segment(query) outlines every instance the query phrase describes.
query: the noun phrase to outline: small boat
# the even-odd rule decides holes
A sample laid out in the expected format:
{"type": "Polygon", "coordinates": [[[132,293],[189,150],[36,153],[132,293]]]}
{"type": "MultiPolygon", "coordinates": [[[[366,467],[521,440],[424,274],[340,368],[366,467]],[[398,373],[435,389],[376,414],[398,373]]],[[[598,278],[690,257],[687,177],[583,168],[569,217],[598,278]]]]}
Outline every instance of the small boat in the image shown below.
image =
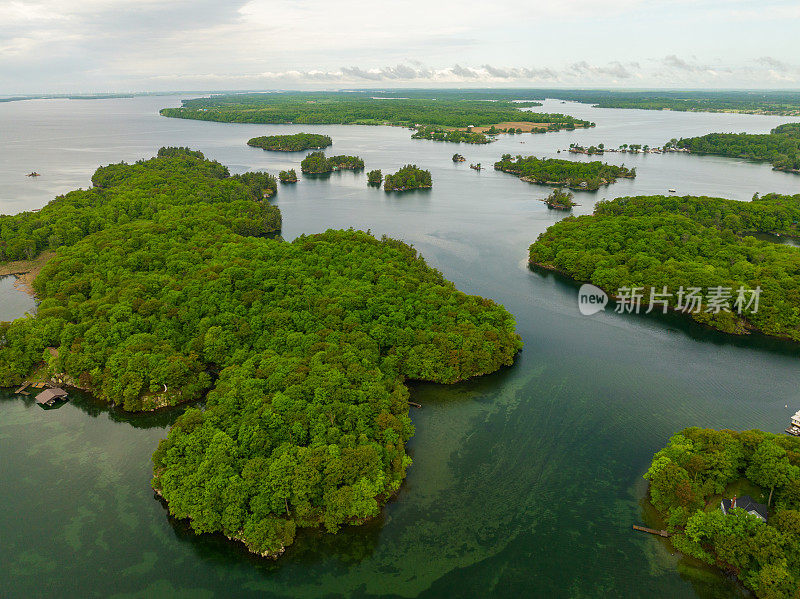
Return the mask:
{"type": "Polygon", "coordinates": [[[38,172],[34,171],[26,175],[28,177],[37,177],[41,176],[38,172]]]}
{"type": "Polygon", "coordinates": [[[676,189],[670,188],[668,191],[671,193],[676,193],[676,189]]]}

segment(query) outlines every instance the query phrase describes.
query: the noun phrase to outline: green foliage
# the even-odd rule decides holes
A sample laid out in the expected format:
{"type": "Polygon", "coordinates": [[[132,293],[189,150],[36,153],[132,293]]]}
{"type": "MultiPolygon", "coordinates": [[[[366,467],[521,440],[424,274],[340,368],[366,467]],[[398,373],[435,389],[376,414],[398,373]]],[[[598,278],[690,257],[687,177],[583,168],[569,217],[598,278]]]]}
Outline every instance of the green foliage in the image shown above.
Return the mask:
{"type": "Polygon", "coordinates": [[[290,169],[287,171],[280,171],[279,176],[281,183],[297,183],[298,179],[295,169],[290,169]]]}
{"type": "Polygon", "coordinates": [[[549,194],[545,200],[546,205],[550,208],[564,210],[569,210],[576,204],[573,200],[574,196],[571,192],[565,192],[559,188],[555,188],[551,194],[549,194]]]}
{"type": "Polygon", "coordinates": [[[725,133],[712,133],[702,136],[677,140],[676,147],[687,149],[693,153],[718,155],[770,162],[776,170],[796,171],[800,173],[800,123],[790,123],[775,128],[769,134],[725,133]]]}
{"type": "Polygon", "coordinates": [[[452,161],[455,163],[459,162],[463,162],[465,161],[465,157],[459,153],[455,153],[452,157],[452,161]]]}
{"type": "MultiPolygon", "coordinates": [[[[231,177],[227,168],[215,161],[204,160],[202,153],[180,148],[162,148],[159,152],[160,157],[130,165],[122,163],[99,168],[92,177],[93,187],[87,190],[77,190],[56,198],[38,212],[26,212],[11,216],[0,215],[0,262],[33,258],[44,251],[74,244],[89,234],[116,225],[143,219],[153,219],[161,211],[181,205],[229,203],[238,201],[246,204],[249,210],[257,210],[251,205],[253,199],[262,199],[269,189],[274,189],[274,179],[266,174],[250,174],[231,177]]],[[[259,208],[265,227],[271,232],[280,231],[280,211],[265,204],[259,208]]]]}
{"type": "Polygon", "coordinates": [[[253,172],[249,172],[232,176],[231,178],[245,184],[255,198],[267,198],[271,197],[277,193],[277,182],[274,176],[264,172],[257,171],[253,172]]]}
{"type": "Polygon", "coordinates": [[[107,193],[115,189],[130,199],[158,197],[150,181],[174,191],[173,205],[156,204],[149,217],[111,224],[57,250],[34,283],[41,303],[37,316],[0,324],[0,384],[7,385],[25,376],[51,345],[59,350],[51,365],[105,400],[135,411],[207,396],[204,410],[187,409],[154,453],[154,485],[175,517],[188,518],[196,532],[220,532],[244,542],[252,551],[275,556],[293,541],[297,527],[323,526],[330,532],[373,516],[400,485],[410,461],[404,446],[414,431],[408,413],[407,379],[452,383],[511,364],[521,345],[510,314],[492,301],[459,292],[410,247],[398,241],[349,230],[299,237],[290,244],[272,235],[268,217],[278,210],[254,198],[244,182],[221,176],[207,180],[215,165],[187,155],[182,163],[174,156],[97,171],[107,193]],[[183,202],[198,185],[208,201],[183,202]]]}
{"type": "Polygon", "coordinates": [[[308,174],[318,174],[329,173],[338,170],[359,170],[364,168],[364,163],[362,159],[356,156],[337,155],[337,156],[326,157],[323,152],[311,152],[301,162],[301,172],[308,174]]]}
{"type": "Polygon", "coordinates": [[[447,130],[440,127],[431,126],[429,127],[421,127],[412,135],[412,139],[424,139],[456,143],[485,144],[489,143],[493,140],[483,134],[457,130],[447,130]]]}
{"type": "Polygon", "coordinates": [[[288,135],[279,135],[256,137],[249,140],[247,144],[253,147],[259,147],[265,150],[290,152],[295,151],[300,151],[308,149],[321,149],[332,145],[332,141],[330,137],[326,135],[303,133],[288,135]]]}
{"type": "Polygon", "coordinates": [[[533,156],[512,158],[509,154],[505,154],[495,165],[495,169],[516,175],[526,181],[540,184],[555,185],[562,185],[573,189],[584,190],[597,190],[600,186],[612,183],[618,178],[633,178],[636,174],[636,168],[629,169],[623,166],[615,166],[597,161],[587,162],[580,162],[557,159],[540,159],[533,156]]]}
{"type": "Polygon", "coordinates": [[[486,125],[503,122],[529,122],[552,123],[566,127],[591,126],[588,122],[560,114],[547,114],[519,110],[526,104],[517,104],[508,100],[488,101],[484,98],[466,99],[463,94],[437,92],[414,93],[415,98],[405,99],[398,98],[376,99],[366,92],[236,94],[184,100],[181,108],[166,108],[161,110],[162,116],[224,122],[259,123],[352,124],[436,125],[446,127],[462,127],[486,125]]]}
{"type": "Polygon", "coordinates": [[[406,191],[414,189],[427,188],[432,188],[432,178],[430,172],[419,168],[415,165],[406,165],[393,174],[386,175],[384,182],[384,187],[385,191],[406,191]]]}
{"type": "Polygon", "coordinates": [[[368,172],[367,175],[367,183],[369,186],[380,187],[383,179],[382,172],[379,168],[368,172]]]}
{"type": "Polygon", "coordinates": [[[726,516],[719,508],[720,498],[727,486],[738,481],[744,476],[768,489],[774,488],[781,494],[792,485],[800,484],[800,439],[753,430],[740,432],[726,430],[718,431],[693,427],[684,430],[672,437],[667,446],[656,454],[645,478],[650,481],[649,492],[652,503],[673,529],[672,543],[680,551],[734,574],[760,598],[795,598],[800,581],[800,512],[779,506],[766,523],[739,508],[732,508],[726,516]]]}
{"type": "Polygon", "coordinates": [[[770,335],[800,340],[800,252],[795,248],[740,235],[751,230],[772,233],[793,231],[800,208],[800,196],[769,195],[747,203],[717,198],[648,196],[618,198],[609,202],[598,202],[594,215],[565,219],[550,227],[530,248],[530,263],[561,271],[577,280],[590,282],[612,293],[623,287],[643,287],[646,293],[643,304],[647,304],[650,288],[660,292],[667,286],[669,306],[677,308],[679,289],[723,287],[731,289],[730,310],[710,311],[706,302],[700,311],[690,311],[690,316],[697,321],[730,333],[744,333],[754,329],[770,335]],[[741,315],[733,305],[739,287],[748,290],[759,288],[761,292],[757,310],[744,306],[741,315]]]}

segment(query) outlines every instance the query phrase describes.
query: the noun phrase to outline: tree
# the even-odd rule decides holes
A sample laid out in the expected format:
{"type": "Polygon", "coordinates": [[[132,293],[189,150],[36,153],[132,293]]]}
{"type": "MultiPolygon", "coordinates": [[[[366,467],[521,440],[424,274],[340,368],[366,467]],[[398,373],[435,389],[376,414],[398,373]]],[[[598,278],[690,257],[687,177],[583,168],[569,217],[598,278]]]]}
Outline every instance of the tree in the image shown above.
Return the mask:
{"type": "Polygon", "coordinates": [[[764,440],[753,454],[751,464],[746,473],[747,477],[755,483],[770,489],[768,505],[771,505],[771,500],[775,488],[784,486],[793,478],[798,478],[800,470],[796,466],[792,466],[784,449],[771,440],[764,440]]]}

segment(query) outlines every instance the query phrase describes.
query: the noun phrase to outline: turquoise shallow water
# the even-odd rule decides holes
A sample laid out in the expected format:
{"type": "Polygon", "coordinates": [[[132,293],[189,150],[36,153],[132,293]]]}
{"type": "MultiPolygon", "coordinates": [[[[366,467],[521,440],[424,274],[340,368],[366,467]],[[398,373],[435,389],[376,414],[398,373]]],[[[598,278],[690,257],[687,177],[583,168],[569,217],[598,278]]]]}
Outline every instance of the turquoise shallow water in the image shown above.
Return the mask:
{"type": "MultiPolygon", "coordinates": [[[[736,586],[715,573],[678,560],[657,538],[631,533],[630,524],[642,521],[643,473],[652,455],[674,431],[689,425],[781,431],[800,402],[797,347],[760,338],[733,339],[671,317],[580,316],[575,286],[555,276],[531,272],[525,265],[526,246],[559,217],[537,201],[550,191],[490,170],[477,173],[449,160],[456,149],[470,161],[490,164],[505,152],[550,155],[572,143],[660,143],[671,137],[720,130],[765,131],[782,118],[602,110],[579,105],[554,103],[549,108],[597,121],[597,129],[556,134],[512,136],[480,148],[409,140],[410,132],[400,128],[328,126],[302,128],[332,135],[335,153],[361,155],[369,168],[392,170],[410,161],[433,171],[434,190],[397,196],[366,188],[364,174],[344,173],[280,189],[277,202],[284,214],[284,237],[349,225],[413,242],[429,262],[464,290],[494,298],[513,312],[526,345],[513,368],[455,386],[414,385],[413,396],[425,407],[412,413],[417,432],[409,446],[414,461],[402,490],[377,520],[334,536],[309,531],[277,562],[256,559],[220,537],[192,535],[184,523],[171,521],[149,487],[151,453],[179,411],[141,417],[110,411],[78,393],[60,409],[43,411],[31,401],[0,391],[0,571],[4,597],[335,597],[339,596],[456,597],[730,597],[739,593],[736,586]]],[[[83,102],[47,101],[0,104],[0,123],[12,130],[11,147],[0,148],[0,213],[38,207],[57,194],[85,185],[97,164],[151,156],[160,145],[190,145],[236,170],[295,168],[304,154],[273,154],[244,146],[251,136],[301,128],[171,121],[157,116],[156,108],[177,103],[175,97],[83,102]],[[34,168],[44,175],[36,181],[23,177],[34,168]]],[[[772,171],[768,166],[708,157],[610,155],[604,159],[637,166],[639,176],[595,193],[578,194],[578,213],[588,213],[598,198],[667,190],[748,199],[755,192],[800,192],[800,178],[772,171]]],[[[0,306],[14,316],[30,308],[12,305],[13,289],[0,289],[0,306]]]]}

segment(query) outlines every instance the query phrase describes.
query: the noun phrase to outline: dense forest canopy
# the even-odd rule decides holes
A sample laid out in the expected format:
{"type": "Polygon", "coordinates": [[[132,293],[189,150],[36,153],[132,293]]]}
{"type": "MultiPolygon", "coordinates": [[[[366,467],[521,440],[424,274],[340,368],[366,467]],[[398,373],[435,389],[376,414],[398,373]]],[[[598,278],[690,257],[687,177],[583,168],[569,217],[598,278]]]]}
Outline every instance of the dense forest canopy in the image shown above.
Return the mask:
{"type": "Polygon", "coordinates": [[[589,122],[561,114],[549,114],[519,110],[526,105],[503,100],[464,99],[456,97],[438,98],[438,94],[428,94],[426,98],[403,99],[399,98],[377,99],[365,92],[287,93],[239,94],[219,95],[182,101],[182,108],[166,108],[161,110],[162,116],[224,122],[259,123],[351,124],[436,125],[450,127],[463,127],[494,124],[504,122],[532,122],[589,127],[589,122]]]}
{"type": "Polygon", "coordinates": [[[281,171],[279,173],[279,180],[283,183],[297,183],[298,179],[296,171],[292,167],[292,169],[281,171]]]}
{"type": "Polygon", "coordinates": [[[74,244],[87,235],[110,226],[144,218],[152,219],[159,211],[181,205],[243,202],[248,211],[263,211],[272,232],[280,231],[280,212],[266,204],[253,204],[251,200],[273,195],[278,187],[274,178],[264,172],[230,176],[227,168],[215,161],[204,160],[201,152],[190,152],[183,148],[161,148],[158,158],[129,165],[124,163],[98,168],[92,178],[93,187],[87,190],[77,190],[56,198],[38,212],[26,212],[11,216],[0,214],[0,262],[33,258],[43,251],[74,244]]]}
{"type": "Polygon", "coordinates": [[[244,542],[254,552],[275,556],[292,542],[297,527],[324,526],[328,531],[372,517],[399,486],[410,461],[404,446],[413,431],[408,412],[406,379],[451,383],[510,365],[521,346],[511,314],[491,301],[461,293],[405,243],[350,230],[302,237],[288,243],[272,235],[279,211],[252,195],[244,180],[231,180],[219,165],[180,151],[173,156],[99,169],[95,178],[106,194],[92,222],[99,222],[111,200],[120,209],[156,196],[158,202],[135,218],[109,220],[70,245],[61,244],[34,283],[41,305],[36,315],[0,325],[0,385],[18,384],[44,358],[51,373],[60,373],[105,400],[135,411],[207,396],[205,409],[188,409],[154,453],[154,486],[175,517],[188,518],[195,532],[220,532],[244,542]],[[174,195],[158,196],[161,187],[174,195]]]}
{"type": "Polygon", "coordinates": [[[541,159],[534,156],[517,156],[513,159],[510,154],[506,154],[494,165],[495,169],[515,175],[526,181],[540,184],[555,185],[560,185],[579,190],[597,190],[600,186],[612,183],[619,177],[632,178],[636,175],[636,168],[629,169],[623,166],[616,166],[596,161],[584,162],[556,159],[541,159]]]}
{"type": "Polygon", "coordinates": [[[386,175],[384,181],[384,187],[385,191],[406,191],[423,188],[432,188],[432,179],[430,171],[421,169],[414,165],[406,165],[395,173],[386,175]]]}
{"type": "Polygon", "coordinates": [[[750,232],[777,233],[795,232],[800,211],[800,195],[786,196],[772,194],[746,203],[718,198],[649,196],[622,198],[598,203],[594,215],[567,218],[552,226],[530,247],[530,263],[563,272],[579,281],[590,282],[613,294],[623,288],[639,287],[645,289],[643,305],[649,301],[649,290],[662,291],[665,286],[671,295],[666,298],[670,307],[677,308],[680,288],[727,289],[731,292],[729,311],[716,311],[704,295],[700,311],[689,312],[693,319],[730,333],[743,333],[752,330],[800,341],[800,251],[793,247],[759,240],[743,234],[750,232]],[[761,290],[757,310],[744,309],[741,314],[732,306],[739,288],[761,290]]]}
{"type": "Polygon", "coordinates": [[[678,550],[735,575],[761,599],[796,598],[800,584],[800,438],[754,430],[738,432],[727,430],[719,431],[692,427],[673,436],[666,447],[657,453],[645,477],[650,481],[649,492],[652,503],[663,517],[673,535],[670,540],[678,550]],[[759,493],[753,499],[770,507],[766,523],[736,506],[724,514],[719,505],[723,498],[730,500],[742,489],[759,493]]]}
{"type": "Polygon", "coordinates": [[[687,149],[696,154],[707,154],[741,158],[770,162],[776,170],[782,170],[800,173],[800,123],[788,123],[775,128],[768,134],[726,133],[712,133],[702,136],[690,138],[682,138],[676,142],[677,147],[687,149]]]}
{"type": "Polygon", "coordinates": [[[326,135],[305,133],[299,133],[290,135],[276,135],[251,138],[247,143],[251,147],[259,147],[265,150],[290,152],[295,151],[300,151],[308,149],[321,149],[332,145],[332,141],[330,137],[326,135]]]}

